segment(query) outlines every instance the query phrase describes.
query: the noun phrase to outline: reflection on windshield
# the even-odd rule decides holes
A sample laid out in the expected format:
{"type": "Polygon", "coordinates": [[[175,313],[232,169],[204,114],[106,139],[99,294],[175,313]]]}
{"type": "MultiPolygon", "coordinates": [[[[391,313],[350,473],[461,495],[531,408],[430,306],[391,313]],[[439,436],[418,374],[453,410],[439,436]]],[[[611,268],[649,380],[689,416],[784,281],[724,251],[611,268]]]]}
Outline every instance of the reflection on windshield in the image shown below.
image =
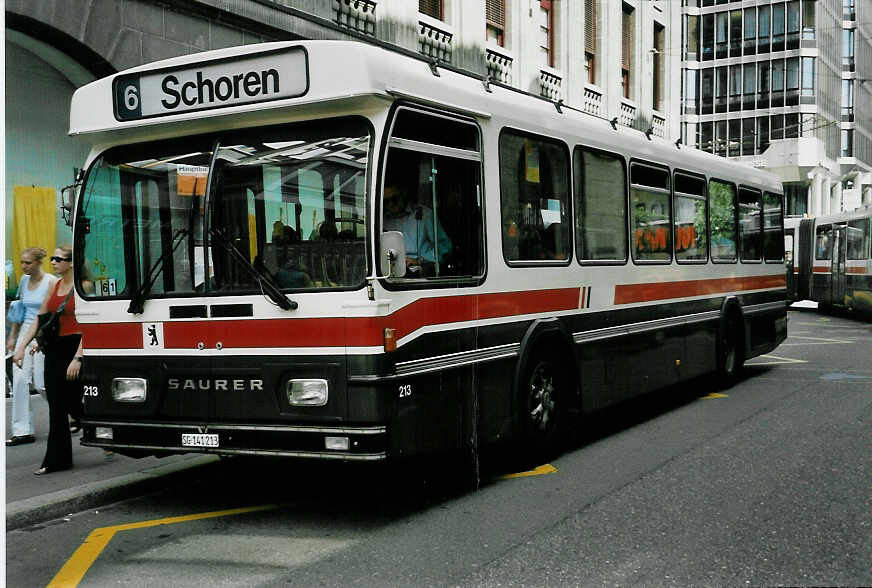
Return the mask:
{"type": "Polygon", "coordinates": [[[205,194],[215,137],[192,138],[111,149],[93,165],[81,194],[76,230],[83,254],[79,279],[94,280],[97,296],[152,298],[156,296],[263,292],[261,275],[282,289],[318,289],[360,287],[366,274],[365,236],[366,218],[366,169],[369,153],[368,129],[355,118],[234,133],[220,138],[211,180],[211,195],[205,194]],[[203,237],[208,213],[208,225],[226,238],[226,243],[212,243],[207,256],[203,237]],[[184,233],[182,243],[172,238],[184,233]]]}

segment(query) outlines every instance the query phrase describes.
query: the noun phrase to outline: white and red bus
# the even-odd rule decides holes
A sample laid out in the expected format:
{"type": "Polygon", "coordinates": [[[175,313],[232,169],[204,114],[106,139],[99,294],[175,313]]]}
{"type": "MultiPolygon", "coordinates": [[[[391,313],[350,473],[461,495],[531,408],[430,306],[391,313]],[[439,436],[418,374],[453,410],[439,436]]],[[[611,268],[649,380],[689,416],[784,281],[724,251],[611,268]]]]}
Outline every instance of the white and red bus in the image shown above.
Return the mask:
{"type": "Polygon", "coordinates": [[[769,174],[624,128],[537,97],[372,45],[347,42],[288,42],[219,50],[145,65],[84,86],[73,95],[70,131],[94,144],[74,212],[77,315],[84,332],[86,376],[83,444],[135,455],[195,452],[376,460],[506,441],[546,448],[557,443],[577,415],[716,370],[729,382],[747,359],[772,350],[787,337],[780,182],[769,174]],[[383,205],[384,193],[400,199],[383,205]]]}
{"type": "Polygon", "coordinates": [[[872,317],[872,204],[852,211],[842,212],[808,219],[792,218],[786,219],[785,236],[785,253],[788,260],[788,293],[793,300],[809,300],[817,302],[820,307],[839,307],[857,311],[861,315],[872,317]]]}

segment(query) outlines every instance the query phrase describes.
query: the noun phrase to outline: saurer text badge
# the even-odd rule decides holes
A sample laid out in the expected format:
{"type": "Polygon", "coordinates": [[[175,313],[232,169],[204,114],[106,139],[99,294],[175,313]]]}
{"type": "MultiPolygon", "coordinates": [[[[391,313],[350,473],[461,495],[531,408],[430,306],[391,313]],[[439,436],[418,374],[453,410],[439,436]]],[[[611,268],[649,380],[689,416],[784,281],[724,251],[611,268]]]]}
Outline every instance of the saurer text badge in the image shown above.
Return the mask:
{"type": "Polygon", "coordinates": [[[251,55],[236,59],[219,60],[193,65],[127,74],[116,78],[113,85],[115,114],[118,121],[124,121],[175,114],[182,112],[232,106],[300,96],[306,93],[308,88],[307,55],[301,47],[281,51],[251,55]]]}

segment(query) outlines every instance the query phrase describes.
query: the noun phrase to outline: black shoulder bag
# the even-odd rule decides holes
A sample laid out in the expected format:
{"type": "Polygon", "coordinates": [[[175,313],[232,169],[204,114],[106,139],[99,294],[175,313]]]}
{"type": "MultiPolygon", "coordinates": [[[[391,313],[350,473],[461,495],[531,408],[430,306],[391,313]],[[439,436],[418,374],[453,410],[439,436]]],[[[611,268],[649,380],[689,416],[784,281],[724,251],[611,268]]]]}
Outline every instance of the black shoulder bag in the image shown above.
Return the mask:
{"type": "Polygon", "coordinates": [[[52,346],[59,336],[59,315],[63,312],[66,305],[73,293],[72,287],[57,311],[53,312],[42,313],[37,316],[38,324],[38,329],[35,338],[40,350],[44,353],[52,346]]]}

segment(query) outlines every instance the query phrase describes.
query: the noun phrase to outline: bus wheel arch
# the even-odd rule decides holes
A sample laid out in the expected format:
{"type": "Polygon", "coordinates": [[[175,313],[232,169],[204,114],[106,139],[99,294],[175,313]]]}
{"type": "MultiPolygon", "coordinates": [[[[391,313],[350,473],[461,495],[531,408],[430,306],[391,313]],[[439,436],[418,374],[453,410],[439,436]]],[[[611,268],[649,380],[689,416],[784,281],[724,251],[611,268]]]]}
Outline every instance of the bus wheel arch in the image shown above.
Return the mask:
{"type": "Polygon", "coordinates": [[[520,438],[530,457],[539,457],[556,451],[566,439],[569,427],[569,416],[574,407],[580,406],[577,365],[573,351],[572,338],[557,319],[535,321],[528,329],[521,343],[514,381],[514,396],[517,402],[520,425],[520,438]]]}
{"type": "Polygon", "coordinates": [[[721,387],[730,387],[737,381],[742,371],[746,355],[746,334],[744,317],[739,302],[733,297],[729,297],[723,304],[717,333],[716,356],[716,373],[718,377],[718,382],[721,387]]]}

